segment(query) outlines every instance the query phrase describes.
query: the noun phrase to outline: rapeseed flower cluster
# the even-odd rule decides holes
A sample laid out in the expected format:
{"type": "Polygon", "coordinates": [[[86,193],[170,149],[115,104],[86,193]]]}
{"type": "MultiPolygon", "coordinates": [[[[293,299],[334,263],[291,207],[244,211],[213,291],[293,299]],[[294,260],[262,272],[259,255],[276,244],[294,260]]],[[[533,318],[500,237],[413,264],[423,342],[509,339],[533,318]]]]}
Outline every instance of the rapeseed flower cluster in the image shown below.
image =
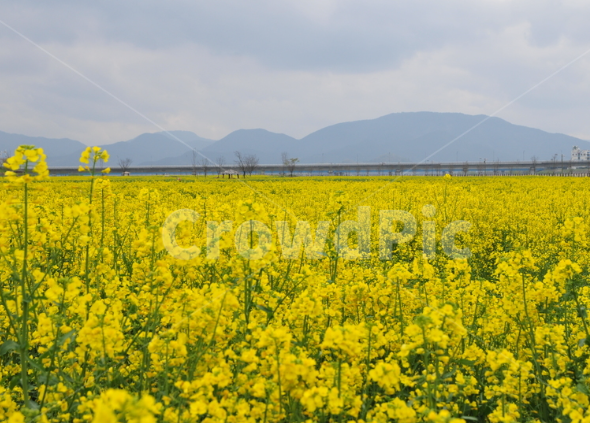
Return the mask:
{"type": "Polygon", "coordinates": [[[36,148],[33,146],[23,145],[16,149],[14,156],[7,158],[3,165],[6,168],[11,169],[3,173],[9,181],[19,183],[27,183],[36,180],[43,180],[50,174],[46,162],[46,156],[42,148],[36,148]],[[37,173],[33,177],[30,172],[37,173]],[[19,177],[19,173],[23,175],[19,177]]]}
{"type": "Polygon", "coordinates": [[[386,178],[250,178],[249,187],[236,180],[153,177],[109,180],[97,170],[97,163],[108,161],[108,153],[96,147],[85,150],[80,158],[85,176],[49,179],[43,150],[23,145],[8,162],[0,194],[0,420],[14,422],[407,422],[590,422],[590,325],[587,309],[590,303],[589,184],[583,178],[403,178],[393,182],[386,178]],[[403,210],[415,216],[416,235],[392,246],[388,257],[379,257],[379,210],[403,210]],[[470,258],[450,259],[440,245],[443,227],[456,219],[471,222],[471,229],[456,239],[458,246],[472,249],[470,258]],[[193,247],[193,253],[176,258],[167,252],[162,227],[172,212],[185,209],[194,211],[195,219],[174,226],[178,249],[193,247]],[[369,219],[370,232],[335,241],[338,224],[360,218],[369,219]],[[425,255],[422,232],[434,228],[435,255],[425,255]],[[351,251],[369,246],[352,261],[338,254],[339,242],[351,251]],[[317,250],[308,255],[297,250],[297,237],[317,250]],[[253,219],[276,231],[269,237],[256,230],[253,219]],[[327,242],[314,244],[309,238],[328,232],[327,242]]]}
{"type": "MultiPolygon", "coordinates": [[[[82,152],[79,162],[87,166],[80,165],[78,170],[81,172],[87,171],[93,174],[97,163],[100,160],[106,163],[110,157],[107,151],[103,150],[99,147],[88,147],[82,152]]],[[[106,168],[101,171],[104,175],[110,173],[110,168],[106,168]]]]}

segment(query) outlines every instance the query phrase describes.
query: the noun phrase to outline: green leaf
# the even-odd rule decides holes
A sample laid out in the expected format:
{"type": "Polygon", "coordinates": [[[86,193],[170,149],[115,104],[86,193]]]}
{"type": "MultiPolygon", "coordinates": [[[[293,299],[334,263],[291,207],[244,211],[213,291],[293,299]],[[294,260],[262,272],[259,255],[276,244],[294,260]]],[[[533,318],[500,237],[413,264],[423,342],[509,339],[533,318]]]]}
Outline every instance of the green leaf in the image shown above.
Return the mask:
{"type": "Polygon", "coordinates": [[[38,403],[34,401],[29,399],[27,402],[27,407],[30,409],[35,410],[39,410],[40,408],[39,404],[38,403]]]}
{"type": "Polygon", "coordinates": [[[20,376],[18,373],[17,375],[15,375],[10,379],[9,386],[10,389],[13,389],[20,384],[21,381],[20,376]]]}
{"type": "Polygon", "coordinates": [[[257,304],[255,304],[255,307],[263,311],[267,312],[268,313],[273,311],[269,308],[265,306],[257,304]]]}
{"type": "Polygon", "coordinates": [[[38,384],[40,384],[48,386],[54,386],[58,384],[59,383],[59,379],[54,375],[50,373],[43,373],[37,380],[38,384]]]}
{"type": "Polygon", "coordinates": [[[18,343],[12,340],[6,340],[0,347],[0,356],[7,354],[9,352],[14,351],[19,349],[20,347],[18,343]]]}
{"type": "Polygon", "coordinates": [[[42,371],[45,370],[43,366],[36,361],[30,358],[27,358],[27,362],[28,362],[31,368],[33,368],[38,371],[42,371]]]}
{"type": "Polygon", "coordinates": [[[455,361],[456,364],[464,366],[473,367],[475,362],[476,361],[464,359],[460,359],[455,361]]]}
{"type": "Polygon", "coordinates": [[[586,338],[583,338],[578,341],[578,346],[580,347],[584,347],[582,346],[586,345],[586,338]]]}
{"type": "Polygon", "coordinates": [[[586,395],[590,395],[590,391],[589,387],[582,383],[579,383],[577,386],[577,390],[582,393],[586,395]]]}
{"type": "Polygon", "coordinates": [[[268,318],[271,318],[273,315],[274,314],[272,309],[269,308],[258,304],[254,304],[254,306],[260,310],[265,312],[267,314],[268,318]]]}
{"type": "Polygon", "coordinates": [[[58,343],[57,341],[57,346],[61,346],[65,343],[67,339],[73,338],[76,332],[75,330],[71,330],[59,338],[58,343]]]}

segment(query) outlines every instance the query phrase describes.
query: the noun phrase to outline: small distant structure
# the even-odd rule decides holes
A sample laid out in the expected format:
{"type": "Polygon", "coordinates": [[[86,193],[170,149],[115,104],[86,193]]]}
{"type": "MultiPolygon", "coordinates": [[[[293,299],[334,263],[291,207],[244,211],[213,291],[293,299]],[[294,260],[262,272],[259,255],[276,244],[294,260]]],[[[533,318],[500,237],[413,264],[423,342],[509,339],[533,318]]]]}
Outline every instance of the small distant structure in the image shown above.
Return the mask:
{"type": "Polygon", "coordinates": [[[590,150],[581,150],[578,146],[574,146],[572,149],[571,156],[571,161],[590,161],[590,150]]]}
{"type": "Polygon", "coordinates": [[[228,179],[230,179],[234,176],[236,176],[239,180],[239,172],[236,171],[232,169],[231,169],[221,172],[222,179],[223,178],[224,178],[226,174],[228,177],[228,179]]]}
{"type": "Polygon", "coordinates": [[[130,176],[130,172],[126,171],[125,171],[120,175],[125,176],[130,176]]]}

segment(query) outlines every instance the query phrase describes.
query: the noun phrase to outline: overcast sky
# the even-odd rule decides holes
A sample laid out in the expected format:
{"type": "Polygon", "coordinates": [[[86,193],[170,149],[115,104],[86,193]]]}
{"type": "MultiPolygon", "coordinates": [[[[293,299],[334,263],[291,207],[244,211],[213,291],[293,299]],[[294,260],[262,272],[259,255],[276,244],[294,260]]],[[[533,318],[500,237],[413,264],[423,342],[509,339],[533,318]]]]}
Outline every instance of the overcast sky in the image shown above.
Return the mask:
{"type": "MultiPolygon", "coordinates": [[[[471,114],[491,114],[590,48],[590,2],[586,0],[480,0],[350,1],[346,0],[246,1],[78,1],[50,0],[0,3],[0,20],[25,36],[167,130],[190,130],[206,138],[218,139],[240,128],[263,128],[299,138],[328,125],[346,121],[375,118],[392,112],[417,111],[459,112],[471,114]]],[[[0,25],[0,131],[30,135],[73,138],[91,145],[124,140],[159,129],[3,25],[0,25]]],[[[590,53],[498,114],[509,122],[590,139],[590,53]]]]}

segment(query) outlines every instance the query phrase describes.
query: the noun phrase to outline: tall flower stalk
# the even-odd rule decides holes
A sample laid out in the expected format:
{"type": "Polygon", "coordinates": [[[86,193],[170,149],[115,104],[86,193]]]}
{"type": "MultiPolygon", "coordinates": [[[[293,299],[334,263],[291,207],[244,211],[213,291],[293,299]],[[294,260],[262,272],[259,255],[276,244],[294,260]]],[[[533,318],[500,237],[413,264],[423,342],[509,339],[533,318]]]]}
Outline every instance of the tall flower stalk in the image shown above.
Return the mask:
{"type": "MultiPolygon", "coordinates": [[[[86,284],[86,289],[87,295],[90,291],[90,280],[89,276],[90,272],[90,240],[92,237],[92,205],[94,192],[94,188],[97,172],[97,163],[100,159],[104,163],[108,162],[110,156],[107,151],[96,146],[94,147],[88,147],[83,151],[79,160],[84,165],[80,165],[78,169],[79,172],[89,172],[91,177],[90,183],[89,196],[88,226],[89,230],[88,237],[88,241],[85,247],[85,261],[84,276],[86,284]],[[92,167],[89,166],[91,162],[92,167]]],[[[107,168],[101,171],[102,174],[106,174],[110,173],[110,168],[107,168]]]]}
{"type": "MultiPolygon", "coordinates": [[[[22,255],[13,250],[14,258],[12,266],[13,274],[18,283],[18,289],[21,299],[20,311],[16,305],[16,319],[11,321],[12,329],[17,340],[15,348],[19,352],[21,372],[20,379],[24,405],[31,406],[30,400],[29,377],[28,373],[29,367],[28,362],[30,313],[35,307],[35,294],[37,286],[30,278],[29,263],[29,186],[32,182],[45,179],[49,174],[43,149],[28,145],[18,146],[14,156],[7,159],[3,166],[9,169],[5,174],[9,181],[19,187],[22,186],[22,214],[23,220],[22,237],[20,244],[22,251],[22,255]],[[22,264],[19,269],[17,258],[20,254],[22,258],[22,264]]],[[[2,304],[8,316],[12,314],[5,299],[4,287],[0,285],[2,304]]]]}

